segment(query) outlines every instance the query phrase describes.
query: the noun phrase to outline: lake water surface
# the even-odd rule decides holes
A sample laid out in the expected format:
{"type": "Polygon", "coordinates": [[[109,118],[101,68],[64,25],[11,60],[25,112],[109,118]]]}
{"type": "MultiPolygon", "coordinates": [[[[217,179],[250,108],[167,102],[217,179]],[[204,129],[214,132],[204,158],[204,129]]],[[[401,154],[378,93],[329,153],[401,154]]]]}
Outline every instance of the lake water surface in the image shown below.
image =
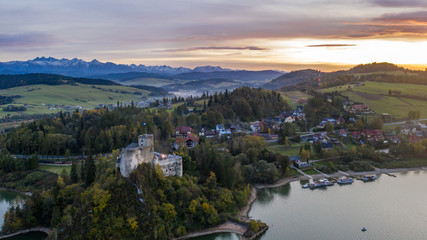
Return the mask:
{"type": "Polygon", "coordinates": [[[23,194],[17,192],[11,191],[6,191],[0,190],[0,231],[4,221],[4,215],[10,206],[12,205],[16,206],[22,203],[23,200],[26,196],[23,194]]]}
{"type": "MultiPolygon", "coordinates": [[[[381,174],[376,181],[365,183],[361,181],[356,181],[351,185],[340,186],[336,184],[325,189],[302,189],[301,185],[307,182],[294,182],[278,188],[258,190],[258,199],[254,202],[249,215],[256,219],[260,219],[268,224],[271,228],[259,239],[300,239],[333,240],[352,239],[399,240],[403,239],[422,240],[427,240],[427,170],[396,173],[396,178],[381,174]],[[364,227],[368,228],[365,233],[360,230],[364,227]]],[[[202,239],[207,240],[234,239],[238,237],[233,234],[210,235],[202,239]]]]}
{"type": "MultiPolygon", "coordinates": [[[[26,196],[23,194],[17,192],[11,191],[4,191],[0,190],[0,229],[3,224],[4,220],[4,216],[5,212],[9,209],[9,207],[13,205],[16,206],[22,204],[26,196]]],[[[21,234],[17,236],[10,238],[7,239],[9,240],[41,240],[46,238],[46,234],[41,232],[33,232],[31,233],[21,234]]]]}

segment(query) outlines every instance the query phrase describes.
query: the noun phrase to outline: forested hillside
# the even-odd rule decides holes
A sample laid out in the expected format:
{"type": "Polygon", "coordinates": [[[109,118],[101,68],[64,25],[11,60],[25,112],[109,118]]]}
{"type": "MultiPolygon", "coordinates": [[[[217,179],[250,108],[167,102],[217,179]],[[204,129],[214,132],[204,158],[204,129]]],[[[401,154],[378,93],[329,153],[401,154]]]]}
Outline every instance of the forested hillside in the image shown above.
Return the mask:
{"type": "Polygon", "coordinates": [[[21,86],[33,85],[42,84],[51,85],[74,84],[79,83],[83,84],[100,85],[120,85],[108,80],[97,79],[83,78],[76,78],[59,75],[53,74],[31,73],[32,74],[12,75],[0,75],[0,89],[6,89],[21,86]]]}
{"type": "Polygon", "coordinates": [[[235,133],[228,138],[219,138],[215,140],[202,139],[194,149],[181,148],[176,153],[183,157],[184,177],[165,177],[161,170],[149,164],[142,164],[126,180],[115,168],[115,161],[121,148],[137,140],[138,135],[146,132],[155,134],[155,151],[169,151],[170,137],[174,132],[174,127],[186,124],[196,129],[201,126],[208,126],[211,120],[210,115],[219,116],[212,124],[217,124],[238,119],[251,119],[287,109],[287,104],[278,93],[266,90],[246,88],[240,88],[231,93],[215,94],[206,98],[207,104],[195,108],[192,113],[186,113],[186,106],[179,107],[173,111],[140,109],[131,106],[119,107],[111,111],[102,109],[70,114],[61,113],[54,117],[47,118],[23,125],[8,132],[0,141],[2,148],[0,155],[0,173],[7,176],[6,181],[26,179],[23,173],[33,173],[31,182],[42,183],[43,175],[37,169],[36,155],[26,160],[13,158],[9,153],[80,154],[84,150],[88,158],[80,162],[74,161],[70,174],[64,173],[58,177],[53,187],[46,185],[43,194],[36,190],[22,207],[11,208],[5,217],[4,233],[37,226],[43,226],[57,229],[58,239],[94,239],[102,235],[102,239],[171,239],[193,231],[217,225],[237,216],[241,208],[246,205],[249,194],[249,183],[258,184],[266,184],[275,182],[281,177],[290,176],[289,158],[267,151],[265,140],[261,137],[235,133]],[[93,158],[94,153],[104,153],[112,151],[112,156],[93,158]]]}

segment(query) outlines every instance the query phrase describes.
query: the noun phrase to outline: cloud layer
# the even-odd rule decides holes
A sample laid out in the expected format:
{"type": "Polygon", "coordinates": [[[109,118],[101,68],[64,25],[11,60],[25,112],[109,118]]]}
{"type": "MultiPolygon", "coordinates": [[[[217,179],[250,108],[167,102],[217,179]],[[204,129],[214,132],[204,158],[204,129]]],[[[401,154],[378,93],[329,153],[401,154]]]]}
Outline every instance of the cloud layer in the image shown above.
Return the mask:
{"type": "Polygon", "coordinates": [[[259,62],[260,66],[281,54],[290,61],[297,58],[298,49],[292,50],[294,40],[305,39],[297,47],[309,50],[324,48],[334,50],[362,47],[358,41],[378,39],[386,41],[420,41],[427,40],[427,2],[422,0],[306,0],[302,1],[286,0],[238,0],[234,1],[224,0],[149,0],[145,1],[131,0],[94,0],[90,1],[78,0],[47,0],[41,1],[22,0],[18,1],[0,1],[0,51],[0,61],[19,59],[23,60],[42,55],[60,57],[109,60],[126,63],[165,64],[189,66],[199,61],[209,64],[207,58],[215,62],[235,64],[241,61],[241,67],[259,62]]]}

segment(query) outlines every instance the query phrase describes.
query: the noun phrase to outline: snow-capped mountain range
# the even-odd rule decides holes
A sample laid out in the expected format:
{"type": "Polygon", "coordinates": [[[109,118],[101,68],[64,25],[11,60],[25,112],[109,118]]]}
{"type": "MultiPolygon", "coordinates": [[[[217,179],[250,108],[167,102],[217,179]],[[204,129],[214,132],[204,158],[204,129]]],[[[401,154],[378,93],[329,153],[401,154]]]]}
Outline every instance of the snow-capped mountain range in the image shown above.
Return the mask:
{"type": "Polygon", "coordinates": [[[77,58],[69,59],[61,58],[63,59],[58,59],[50,57],[38,57],[34,59],[26,61],[20,61],[0,62],[0,74],[13,74],[36,73],[51,73],[77,77],[85,77],[95,75],[132,72],[143,72],[167,75],[174,75],[183,73],[194,72],[233,71],[228,69],[217,66],[200,66],[193,69],[181,67],[176,68],[164,65],[162,66],[152,66],[129,64],[131,65],[117,64],[110,62],[103,63],[95,59],[89,62],[77,58]]]}

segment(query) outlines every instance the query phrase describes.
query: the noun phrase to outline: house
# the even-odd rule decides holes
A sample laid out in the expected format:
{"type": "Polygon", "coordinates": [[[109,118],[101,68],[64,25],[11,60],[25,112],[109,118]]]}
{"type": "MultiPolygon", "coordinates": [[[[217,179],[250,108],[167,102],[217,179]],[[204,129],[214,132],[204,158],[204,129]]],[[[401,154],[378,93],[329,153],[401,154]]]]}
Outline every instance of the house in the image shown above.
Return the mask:
{"type": "Polygon", "coordinates": [[[384,135],[385,139],[386,139],[390,142],[396,144],[400,143],[401,142],[399,138],[396,134],[395,132],[391,133],[384,133],[384,135]]]}
{"type": "Polygon", "coordinates": [[[347,137],[347,133],[345,129],[340,129],[338,132],[339,135],[344,138],[347,137]]]}
{"type": "Polygon", "coordinates": [[[199,136],[205,136],[207,131],[208,130],[204,127],[201,127],[199,130],[199,136]]]}
{"type": "Polygon", "coordinates": [[[251,130],[254,132],[258,132],[262,129],[261,128],[262,123],[259,121],[254,121],[256,122],[252,122],[250,125],[251,130]]]}
{"type": "Polygon", "coordinates": [[[225,128],[224,124],[217,124],[216,127],[216,132],[218,132],[218,134],[221,130],[225,130],[225,128]]]}
{"type": "Polygon", "coordinates": [[[403,134],[416,133],[418,128],[418,125],[417,125],[413,123],[408,123],[401,126],[401,133],[403,134]]]}
{"type": "Polygon", "coordinates": [[[176,137],[181,136],[186,137],[191,134],[193,134],[193,130],[194,131],[191,127],[187,126],[182,126],[175,128],[175,135],[176,137]]]}
{"type": "Polygon", "coordinates": [[[189,134],[188,136],[184,137],[182,136],[175,138],[175,143],[174,141],[173,147],[175,150],[179,149],[180,146],[186,146],[189,148],[193,148],[197,145],[199,140],[199,136],[197,136],[193,134],[189,134]]]}
{"type": "Polygon", "coordinates": [[[345,124],[345,119],[341,117],[340,117],[336,120],[336,124],[340,125],[345,124]]]}
{"type": "Polygon", "coordinates": [[[290,116],[286,118],[285,119],[285,123],[291,123],[295,122],[295,118],[291,116],[290,116]]]}
{"type": "Polygon", "coordinates": [[[301,161],[300,157],[295,155],[296,156],[290,156],[290,163],[292,164],[296,163],[295,164],[301,161]]]}
{"type": "Polygon", "coordinates": [[[321,143],[322,149],[329,150],[333,149],[333,144],[331,142],[327,142],[325,143],[321,143]]]}
{"type": "Polygon", "coordinates": [[[362,136],[360,131],[353,131],[351,134],[354,139],[360,139],[361,137],[362,136]]]}
{"type": "Polygon", "coordinates": [[[305,98],[301,98],[297,100],[297,103],[301,104],[305,104],[307,100],[305,98]]]}
{"type": "Polygon", "coordinates": [[[420,141],[421,141],[421,137],[418,136],[413,134],[409,134],[408,137],[408,139],[409,143],[414,144],[420,141]]]}
{"type": "Polygon", "coordinates": [[[364,139],[366,139],[367,142],[373,144],[380,143],[384,143],[385,138],[384,137],[381,130],[377,129],[372,129],[374,130],[368,129],[364,129],[361,134],[364,139]]]}
{"type": "Polygon", "coordinates": [[[220,138],[222,135],[231,135],[231,130],[229,129],[223,129],[225,130],[220,130],[218,133],[220,138]]]}
{"type": "Polygon", "coordinates": [[[214,130],[209,130],[211,131],[207,131],[205,134],[206,139],[207,138],[211,138],[215,137],[216,133],[214,130]]]}
{"type": "Polygon", "coordinates": [[[273,117],[273,121],[280,124],[282,123],[282,118],[281,120],[280,116],[278,116],[274,118],[273,117]]]}
{"type": "Polygon", "coordinates": [[[369,106],[365,104],[355,104],[350,107],[349,112],[352,113],[359,114],[369,112],[370,110],[369,106]]]}

